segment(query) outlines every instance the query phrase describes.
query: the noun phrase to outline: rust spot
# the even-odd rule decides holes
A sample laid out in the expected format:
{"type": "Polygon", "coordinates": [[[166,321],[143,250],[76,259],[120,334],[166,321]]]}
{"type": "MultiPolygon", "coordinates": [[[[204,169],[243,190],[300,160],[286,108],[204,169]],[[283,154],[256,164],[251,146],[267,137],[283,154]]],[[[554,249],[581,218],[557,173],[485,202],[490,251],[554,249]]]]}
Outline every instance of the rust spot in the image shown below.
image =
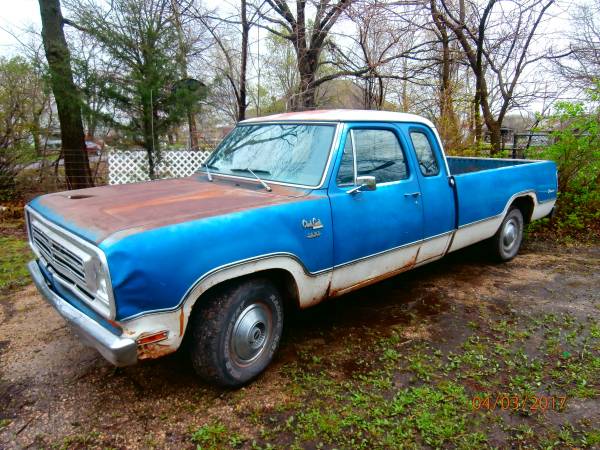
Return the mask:
{"type": "Polygon", "coordinates": [[[168,345],[157,343],[143,345],[138,347],[137,351],[138,355],[138,359],[142,360],[145,359],[156,359],[176,351],[176,349],[168,345]]]}
{"type": "Polygon", "coordinates": [[[209,217],[290,202],[314,199],[307,190],[277,185],[272,185],[272,192],[267,192],[254,181],[214,179],[211,183],[200,176],[196,175],[187,178],[164,180],[150,182],[98,187],[76,191],[69,196],[82,199],[74,202],[62,193],[45,195],[40,199],[40,203],[59,214],[75,226],[94,231],[97,243],[117,232],[130,229],[143,230],[209,217]]]}
{"type": "Polygon", "coordinates": [[[299,305],[300,309],[306,309],[318,304],[330,297],[329,296],[328,294],[324,294],[326,295],[321,295],[313,297],[310,301],[302,303],[299,305]]]}
{"type": "Polygon", "coordinates": [[[106,319],[108,323],[117,329],[122,333],[123,333],[123,330],[120,324],[112,320],[108,319],[106,319]]]}
{"type": "Polygon", "coordinates": [[[183,336],[184,328],[184,324],[185,320],[183,308],[182,306],[180,313],[179,322],[180,328],[180,332],[179,337],[183,336]]]}
{"type": "Polygon", "coordinates": [[[329,297],[334,297],[345,294],[358,289],[374,284],[378,282],[394,276],[414,268],[419,255],[420,247],[415,256],[408,261],[405,265],[399,268],[394,270],[372,278],[362,281],[356,284],[346,288],[335,290],[330,291],[329,297]]]}

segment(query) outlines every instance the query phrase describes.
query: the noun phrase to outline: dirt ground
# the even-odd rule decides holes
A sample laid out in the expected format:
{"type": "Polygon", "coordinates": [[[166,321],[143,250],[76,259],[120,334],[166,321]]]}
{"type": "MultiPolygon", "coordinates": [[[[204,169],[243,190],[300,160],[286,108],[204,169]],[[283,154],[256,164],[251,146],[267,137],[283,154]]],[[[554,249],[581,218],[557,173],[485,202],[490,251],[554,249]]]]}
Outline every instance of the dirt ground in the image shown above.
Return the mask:
{"type": "Polygon", "coordinates": [[[328,448],[456,447],[599,447],[600,401],[600,245],[567,247],[538,241],[527,243],[515,260],[504,265],[489,262],[481,248],[465,249],[440,261],[289,317],[279,354],[266,373],[249,386],[236,391],[221,390],[197,381],[184,353],[122,369],[115,369],[91,349],[82,346],[59,317],[30,286],[0,301],[0,448],[270,448],[275,447],[328,448]],[[473,409],[474,396],[494,395],[499,391],[517,395],[528,392],[567,398],[564,408],[524,414],[495,407],[473,409]],[[401,399],[410,407],[390,412],[401,399]],[[431,400],[438,391],[446,394],[439,400],[431,400]],[[423,396],[423,404],[415,404],[415,396],[423,396]],[[449,429],[439,429],[447,418],[449,429]]]}

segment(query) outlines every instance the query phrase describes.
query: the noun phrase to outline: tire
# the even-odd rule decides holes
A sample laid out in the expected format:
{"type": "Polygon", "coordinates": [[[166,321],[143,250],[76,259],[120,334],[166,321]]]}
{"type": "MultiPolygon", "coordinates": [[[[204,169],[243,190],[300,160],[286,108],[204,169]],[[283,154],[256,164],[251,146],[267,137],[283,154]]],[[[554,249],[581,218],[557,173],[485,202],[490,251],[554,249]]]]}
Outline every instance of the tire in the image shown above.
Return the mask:
{"type": "Polygon", "coordinates": [[[506,262],[512,260],[517,254],[522,244],[524,223],[523,215],[519,208],[513,205],[509,210],[502,222],[500,227],[490,242],[493,254],[495,259],[501,262],[506,262]]]}
{"type": "Polygon", "coordinates": [[[279,292],[267,279],[250,279],[218,290],[194,309],[191,324],[190,354],[194,369],[203,380],[226,387],[239,387],[245,385],[264,371],[271,361],[279,345],[283,327],[283,302],[279,292]]]}

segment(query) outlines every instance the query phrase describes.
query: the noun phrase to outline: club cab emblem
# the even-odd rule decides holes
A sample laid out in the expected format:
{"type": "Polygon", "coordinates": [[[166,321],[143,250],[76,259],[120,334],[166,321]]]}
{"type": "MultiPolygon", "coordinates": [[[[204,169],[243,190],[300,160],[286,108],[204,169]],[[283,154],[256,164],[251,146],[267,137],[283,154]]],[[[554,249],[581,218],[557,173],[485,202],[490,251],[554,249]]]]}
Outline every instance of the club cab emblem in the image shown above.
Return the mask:
{"type": "Polygon", "coordinates": [[[302,227],[307,230],[313,230],[305,236],[310,239],[318,237],[322,234],[319,230],[323,228],[323,225],[320,219],[316,218],[310,219],[302,219],[302,227]]]}

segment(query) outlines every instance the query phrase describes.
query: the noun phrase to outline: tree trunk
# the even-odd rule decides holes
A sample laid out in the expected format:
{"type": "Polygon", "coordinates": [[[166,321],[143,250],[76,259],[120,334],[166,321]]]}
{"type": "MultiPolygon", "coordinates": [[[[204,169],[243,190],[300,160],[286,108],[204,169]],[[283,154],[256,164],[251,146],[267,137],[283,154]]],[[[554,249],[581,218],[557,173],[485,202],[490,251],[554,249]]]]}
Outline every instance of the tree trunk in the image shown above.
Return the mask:
{"type": "Polygon", "coordinates": [[[383,110],[385,93],[384,95],[384,84],[383,79],[381,76],[377,76],[378,84],[378,88],[377,109],[379,110],[383,110]]]}
{"type": "Polygon", "coordinates": [[[484,119],[490,136],[491,152],[492,156],[497,154],[502,150],[502,146],[501,123],[498,121],[493,119],[493,117],[488,117],[484,113],[484,119]]]}
{"type": "Polygon", "coordinates": [[[483,127],[480,110],[480,102],[479,97],[480,96],[476,95],[473,101],[472,108],[473,106],[473,125],[475,141],[476,146],[480,147],[482,141],[483,127]]]}
{"type": "Polygon", "coordinates": [[[157,162],[157,136],[153,124],[154,109],[152,103],[152,95],[144,101],[145,105],[143,112],[144,146],[147,152],[148,158],[148,175],[151,180],[156,178],[155,166],[157,162]]]}
{"type": "MultiPolygon", "coordinates": [[[[247,103],[246,96],[246,82],[247,64],[248,42],[250,27],[247,18],[247,7],[246,0],[241,0],[241,16],[242,40],[239,86],[238,111],[238,121],[245,120],[247,103]]],[[[257,95],[260,96],[260,91],[257,95]]]]}
{"type": "Polygon", "coordinates": [[[294,103],[293,108],[294,111],[299,111],[310,110],[315,109],[316,105],[316,100],[315,98],[316,90],[313,84],[314,80],[314,74],[309,72],[302,73],[301,71],[300,78],[300,91],[296,100],[294,103]]]}
{"type": "Polygon", "coordinates": [[[408,93],[408,89],[407,72],[408,71],[406,57],[403,60],[403,78],[401,86],[401,112],[409,112],[410,106],[410,101],[408,93]]]}
{"type": "MultiPolygon", "coordinates": [[[[187,55],[187,48],[180,19],[180,14],[177,2],[176,0],[172,0],[171,4],[174,16],[179,46],[178,58],[178,62],[182,78],[187,80],[188,76],[187,55]]],[[[188,129],[189,131],[190,147],[193,151],[199,149],[197,130],[195,112],[193,106],[189,106],[187,109],[188,129]]]]}
{"type": "Polygon", "coordinates": [[[454,104],[452,80],[452,69],[453,63],[450,48],[450,41],[446,27],[437,14],[433,11],[433,18],[440,35],[442,63],[440,69],[440,80],[439,101],[440,117],[439,121],[441,138],[444,144],[448,148],[453,148],[460,142],[460,134],[458,120],[454,108],[454,104]]]}
{"type": "Polygon", "coordinates": [[[37,156],[42,156],[41,130],[41,126],[40,115],[38,115],[36,110],[33,115],[32,122],[32,135],[35,152],[37,156]]]}
{"type": "Polygon", "coordinates": [[[318,66],[318,61],[320,50],[307,49],[305,46],[302,46],[297,49],[297,60],[298,70],[300,77],[299,89],[300,88],[299,96],[294,105],[294,110],[311,110],[316,108],[316,87],[314,83],[318,66]]]}
{"type": "Polygon", "coordinates": [[[52,89],[56,102],[61,130],[61,139],[64,156],[67,185],[69,189],[76,189],[94,186],[89,165],[88,157],[85,147],[84,133],[81,115],[81,106],[78,91],[73,80],[70,57],[63,29],[63,19],[59,0],[39,0],[41,18],[42,22],[42,35],[46,57],[49,65],[52,89]]]}
{"type": "Polygon", "coordinates": [[[194,112],[188,110],[188,120],[190,139],[190,148],[196,151],[199,147],[198,138],[196,119],[194,112]]]}

